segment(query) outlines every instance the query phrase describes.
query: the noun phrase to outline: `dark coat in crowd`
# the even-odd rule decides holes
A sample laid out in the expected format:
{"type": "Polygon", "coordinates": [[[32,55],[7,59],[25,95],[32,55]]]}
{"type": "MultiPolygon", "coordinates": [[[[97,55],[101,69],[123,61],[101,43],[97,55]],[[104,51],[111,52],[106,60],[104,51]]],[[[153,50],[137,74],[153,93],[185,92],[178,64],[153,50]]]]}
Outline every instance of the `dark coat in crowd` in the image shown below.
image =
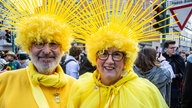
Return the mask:
{"type": "Polygon", "coordinates": [[[174,73],[176,77],[177,78],[174,78],[172,83],[172,87],[180,89],[178,88],[180,88],[180,84],[183,78],[183,76],[185,72],[185,63],[183,58],[177,54],[173,55],[170,57],[165,53],[163,53],[163,55],[172,67],[174,73]]]}
{"type": "Polygon", "coordinates": [[[184,79],[184,83],[182,95],[182,108],[192,108],[192,63],[188,62],[187,61],[186,74],[184,79]]]}
{"type": "Polygon", "coordinates": [[[183,77],[185,73],[185,64],[184,60],[181,56],[177,54],[170,56],[165,53],[163,53],[163,55],[172,67],[173,71],[175,75],[175,78],[172,79],[171,88],[171,103],[170,108],[180,108],[181,106],[181,93],[182,85],[183,77]]]}

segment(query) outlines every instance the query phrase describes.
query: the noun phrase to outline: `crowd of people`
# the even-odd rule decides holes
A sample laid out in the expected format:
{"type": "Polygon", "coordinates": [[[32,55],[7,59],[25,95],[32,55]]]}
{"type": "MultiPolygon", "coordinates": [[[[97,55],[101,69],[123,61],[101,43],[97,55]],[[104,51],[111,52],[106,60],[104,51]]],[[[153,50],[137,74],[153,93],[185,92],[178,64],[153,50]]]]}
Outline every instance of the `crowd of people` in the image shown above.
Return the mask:
{"type": "MultiPolygon", "coordinates": [[[[126,4],[133,3],[132,0],[125,2],[122,0],[107,0],[103,2],[96,0],[92,0],[91,3],[86,0],[82,0],[78,2],[73,0],[63,1],[50,0],[46,1],[36,0],[23,0],[15,2],[9,1],[8,2],[0,1],[9,11],[3,9],[9,20],[7,23],[10,23],[15,30],[16,34],[15,42],[21,47],[22,51],[16,54],[12,51],[2,52],[0,63],[1,72],[0,75],[0,108],[82,108],[124,108],[128,107],[133,108],[190,108],[192,99],[191,85],[192,85],[191,77],[192,55],[185,56],[186,54],[182,51],[179,53],[176,52],[176,43],[172,40],[167,40],[164,44],[162,53],[151,47],[145,47],[139,50],[138,43],[153,40],[158,40],[156,37],[162,35],[143,26],[148,23],[151,18],[147,11],[138,11],[143,8],[139,1],[132,7],[126,4]],[[70,46],[74,40],[85,44],[86,55],[79,46],[70,46]],[[144,16],[145,21],[141,20],[144,16]],[[119,11],[117,9],[127,11],[119,11]]],[[[155,0],[154,3],[164,3],[155,0]]]]}
{"type": "Polygon", "coordinates": [[[1,62],[1,66],[0,71],[1,73],[7,71],[19,69],[24,68],[27,66],[28,66],[30,59],[27,53],[23,52],[18,52],[16,55],[14,52],[10,51],[1,51],[0,58],[1,62]]]}

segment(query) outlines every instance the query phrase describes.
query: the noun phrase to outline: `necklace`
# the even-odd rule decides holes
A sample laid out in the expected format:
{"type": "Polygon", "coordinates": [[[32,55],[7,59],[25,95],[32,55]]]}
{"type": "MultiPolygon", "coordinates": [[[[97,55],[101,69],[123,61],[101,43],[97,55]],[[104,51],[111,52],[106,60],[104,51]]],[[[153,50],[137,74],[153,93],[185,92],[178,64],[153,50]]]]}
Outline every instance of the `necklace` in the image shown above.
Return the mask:
{"type": "Polygon", "coordinates": [[[56,103],[60,103],[60,94],[56,92],[55,94],[54,92],[54,97],[55,95],[54,99],[56,103]]]}
{"type": "Polygon", "coordinates": [[[63,89],[63,87],[59,87],[61,88],[56,88],[56,90],[54,94],[53,93],[54,97],[54,101],[57,103],[60,103],[62,98],[62,93],[61,92],[63,89]]]}
{"type": "Polygon", "coordinates": [[[56,88],[56,92],[52,95],[54,95],[54,100],[56,103],[60,103],[60,99],[61,95],[60,92],[61,88],[56,88]]]}

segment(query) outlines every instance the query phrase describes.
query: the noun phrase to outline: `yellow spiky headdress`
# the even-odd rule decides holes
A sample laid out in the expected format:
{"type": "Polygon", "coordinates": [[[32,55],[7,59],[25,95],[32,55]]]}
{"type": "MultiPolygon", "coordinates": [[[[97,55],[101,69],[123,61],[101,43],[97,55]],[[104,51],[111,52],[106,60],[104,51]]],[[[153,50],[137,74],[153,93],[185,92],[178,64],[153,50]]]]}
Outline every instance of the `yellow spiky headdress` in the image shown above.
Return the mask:
{"type": "MultiPolygon", "coordinates": [[[[143,42],[155,40],[160,40],[160,34],[154,30],[149,29],[154,25],[160,22],[157,22],[150,25],[149,26],[149,22],[153,20],[155,16],[154,15],[154,11],[153,7],[156,3],[159,6],[166,1],[160,2],[158,0],[154,0],[152,4],[144,10],[143,5],[146,0],[138,0],[135,3],[134,0],[92,0],[89,2],[85,0],[81,9],[77,14],[77,20],[75,24],[80,26],[76,26],[76,40],[86,44],[86,48],[89,60],[91,61],[93,65],[96,65],[96,55],[97,51],[107,49],[111,47],[117,47],[121,51],[126,52],[126,60],[125,69],[130,70],[137,56],[138,48],[138,43],[143,42]]],[[[169,9],[168,8],[163,11],[169,9]]]]}
{"type": "Polygon", "coordinates": [[[3,6],[2,8],[1,6],[1,11],[3,12],[2,16],[4,16],[4,19],[0,19],[4,21],[3,27],[4,25],[4,29],[8,29],[15,32],[16,34],[16,38],[15,40],[18,45],[21,46],[22,50],[23,50],[29,53],[29,48],[31,48],[32,42],[38,42],[47,41],[49,42],[54,40],[60,44],[63,52],[67,51],[70,47],[70,43],[73,41],[72,30],[70,26],[71,21],[73,20],[75,16],[74,14],[77,6],[75,0],[23,0],[0,0],[0,1],[3,6]]]}

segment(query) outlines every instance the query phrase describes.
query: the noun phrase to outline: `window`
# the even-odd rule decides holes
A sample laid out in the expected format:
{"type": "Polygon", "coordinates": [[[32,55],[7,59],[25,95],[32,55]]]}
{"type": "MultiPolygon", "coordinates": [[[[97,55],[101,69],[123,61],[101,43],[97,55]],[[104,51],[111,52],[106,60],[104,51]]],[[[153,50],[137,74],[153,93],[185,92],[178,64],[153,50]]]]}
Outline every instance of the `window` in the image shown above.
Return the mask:
{"type": "Polygon", "coordinates": [[[153,29],[152,24],[152,22],[148,23],[150,24],[150,26],[149,30],[152,30],[153,29]]]}
{"type": "MultiPolygon", "coordinates": [[[[147,26],[145,25],[144,24],[142,28],[144,28],[147,26]]],[[[146,19],[142,19],[142,22],[146,21],[144,20],[146,19]]],[[[147,31],[144,29],[143,32],[147,31]]]]}
{"type": "Polygon", "coordinates": [[[143,8],[145,11],[146,7],[146,0],[143,4],[143,8]]]}
{"type": "MultiPolygon", "coordinates": [[[[150,11],[154,10],[153,9],[153,7],[150,7],[150,11]]],[[[150,4],[151,6],[153,2],[150,0],[150,4]]]]}

